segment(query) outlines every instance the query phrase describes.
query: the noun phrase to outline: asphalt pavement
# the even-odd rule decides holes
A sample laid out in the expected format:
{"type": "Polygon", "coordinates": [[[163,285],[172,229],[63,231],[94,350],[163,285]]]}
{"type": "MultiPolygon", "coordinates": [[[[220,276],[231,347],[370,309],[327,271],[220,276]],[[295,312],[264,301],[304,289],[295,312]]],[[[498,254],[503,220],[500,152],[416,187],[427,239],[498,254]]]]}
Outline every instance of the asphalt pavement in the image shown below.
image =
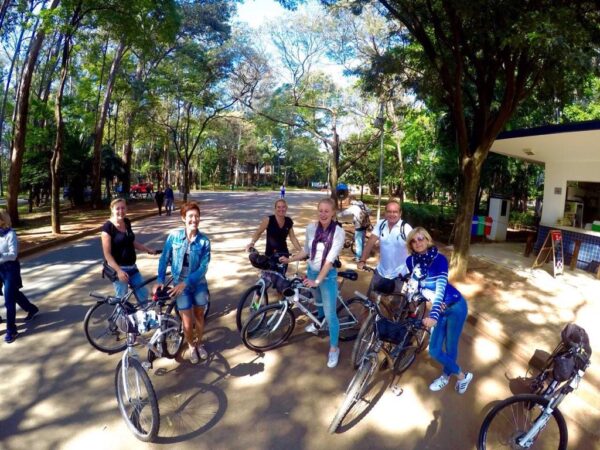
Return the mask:
{"type": "MultiPolygon", "coordinates": [[[[31,323],[19,323],[21,337],[11,345],[0,345],[0,448],[8,450],[35,449],[141,449],[145,448],[208,449],[468,449],[473,447],[481,420],[492,403],[510,395],[510,382],[525,372],[526,363],[493,337],[469,324],[461,340],[459,362],[476,374],[472,385],[464,396],[457,395],[451,386],[438,393],[429,392],[428,385],[441,369],[424,352],[407,372],[393,382],[401,387],[401,395],[395,395],[388,387],[392,381],[388,371],[382,371],[371,389],[371,400],[334,436],[326,432],[353,374],[349,361],[352,343],[342,343],[340,365],[333,370],[326,367],[328,337],[304,334],[304,322],[300,318],[291,340],[281,348],[259,355],[244,348],[235,327],[235,310],[241,292],[255,281],[257,273],[250,265],[243,249],[262,217],[271,212],[276,193],[194,193],[202,205],[201,228],[211,237],[212,257],[208,275],[212,304],[205,336],[209,361],[195,365],[182,358],[157,360],[149,374],[158,396],[161,415],[159,438],[155,444],[142,444],[129,433],[118,411],[114,390],[114,371],[121,355],[108,356],[91,348],[82,330],[83,315],[94,302],[88,295],[91,290],[110,293],[113,287],[100,277],[101,249],[97,234],[22,259],[24,291],[42,310],[31,323]]],[[[181,225],[179,217],[149,217],[133,223],[136,238],[151,246],[161,247],[169,230],[181,225]]],[[[299,240],[303,243],[305,225],[314,217],[316,201],[325,194],[289,191],[287,197],[299,240]]],[[[595,432],[569,419],[570,448],[584,450],[598,448],[595,432]]],[[[138,264],[143,275],[150,276],[156,273],[157,257],[140,254],[138,264]]],[[[359,281],[345,285],[345,294],[365,290],[369,275],[361,272],[359,281]]],[[[345,266],[352,268],[348,255],[344,255],[345,266]]]]}

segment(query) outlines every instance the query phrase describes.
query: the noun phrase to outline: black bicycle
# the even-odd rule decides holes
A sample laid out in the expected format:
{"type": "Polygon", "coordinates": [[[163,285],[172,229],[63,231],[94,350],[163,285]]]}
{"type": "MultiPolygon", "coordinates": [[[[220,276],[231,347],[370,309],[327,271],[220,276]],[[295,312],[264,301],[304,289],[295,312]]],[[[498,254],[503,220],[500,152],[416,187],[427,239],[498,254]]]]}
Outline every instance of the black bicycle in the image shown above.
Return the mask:
{"type": "MultiPolygon", "coordinates": [[[[425,316],[427,307],[425,298],[420,295],[415,295],[416,290],[412,288],[409,281],[411,275],[399,276],[403,282],[401,292],[394,292],[395,280],[388,280],[380,286],[375,286],[371,295],[371,299],[378,305],[384,317],[396,322],[410,317],[422,320],[425,316]]],[[[367,349],[374,338],[376,317],[374,313],[370,313],[368,317],[364,322],[359,332],[353,347],[351,358],[353,367],[357,369],[367,349]]],[[[365,265],[362,270],[373,272],[376,270],[365,265]]],[[[419,352],[425,345],[425,339],[420,344],[419,352]]]]}
{"type": "Polygon", "coordinates": [[[512,396],[496,404],[486,416],[481,426],[478,441],[478,450],[511,449],[551,449],[566,450],[568,442],[568,430],[565,420],[558,407],[567,395],[577,389],[582,378],[589,365],[592,352],[587,334],[584,329],[574,324],[568,324],[561,333],[561,341],[547,359],[539,373],[531,381],[531,393],[512,396]]]}
{"type": "MultiPolygon", "coordinates": [[[[335,433],[351,409],[364,399],[365,394],[369,391],[369,387],[378,368],[387,365],[397,374],[406,371],[414,361],[417,353],[421,349],[427,330],[423,325],[422,318],[411,317],[394,321],[386,318],[378,304],[369,300],[366,296],[356,292],[355,294],[360,297],[374,318],[374,325],[373,332],[362,356],[357,370],[347,388],[342,402],[329,427],[329,433],[335,433]]],[[[425,302],[425,299],[417,301],[425,302]]]]}

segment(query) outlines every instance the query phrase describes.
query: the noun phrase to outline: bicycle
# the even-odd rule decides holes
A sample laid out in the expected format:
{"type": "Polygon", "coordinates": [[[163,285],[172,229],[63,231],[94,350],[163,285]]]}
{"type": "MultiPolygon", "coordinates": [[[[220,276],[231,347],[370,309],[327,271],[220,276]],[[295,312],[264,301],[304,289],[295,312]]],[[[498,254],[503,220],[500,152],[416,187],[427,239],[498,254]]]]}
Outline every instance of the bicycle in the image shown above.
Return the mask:
{"type": "MultiPolygon", "coordinates": [[[[142,308],[134,290],[130,287],[127,293],[119,304],[110,303],[107,299],[116,297],[103,296],[95,294],[91,296],[97,299],[96,303],[88,310],[85,316],[83,324],[85,336],[90,344],[95,348],[103,353],[112,354],[120,352],[126,348],[125,333],[122,332],[117,325],[118,320],[123,316],[134,312],[142,308]],[[137,305],[132,302],[132,296],[137,299],[137,305]]],[[[144,281],[143,287],[157,280],[157,275],[144,281]]],[[[171,314],[176,305],[174,301],[169,305],[167,313],[171,314]]],[[[168,286],[173,282],[172,277],[169,276],[164,286],[168,286]]],[[[210,308],[210,300],[204,312],[206,318],[210,308]]]]}
{"type": "Polygon", "coordinates": [[[268,293],[268,289],[272,287],[281,292],[289,286],[290,279],[286,278],[285,273],[285,264],[279,263],[279,257],[285,255],[277,253],[270,257],[260,254],[255,248],[249,248],[249,255],[250,261],[254,268],[260,269],[259,277],[255,284],[246,290],[242,295],[238,303],[236,314],[236,324],[238,331],[241,331],[243,325],[251,314],[256,311],[261,307],[269,304],[268,293]]]}
{"type": "MultiPolygon", "coordinates": [[[[410,275],[400,276],[403,282],[402,288],[400,292],[389,292],[389,290],[376,286],[371,295],[382,310],[383,316],[394,321],[398,321],[407,318],[409,315],[414,318],[418,318],[422,320],[425,316],[426,310],[426,301],[421,295],[414,295],[416,291],[409,281],[410,275]]],[[[351,356],[351,362],[354,369],[357,369],[365,352],[373,338],[375,331],[374,327],[376,316],[370,312],[368,317],[364,322],[361,328],[354,344],[351,356]]],[[[375,272],[374,268],[365,265],[362,269],[366,271],[375,272]]],[[[424,340],[419,351],[421,351],[425,344],[424,340]]]]}
{"type": "MultiPolygon", "coordinates": [[[[174,302],[169,296],[156,298],[148,308],[119,316],[116,323],[119,328],[126,336],[126,348],[116,369],[115,376],[115,390],[120,412],[131,432],[141,441],[150,442],[156,438],[160,424],[160,416],[157,398],[151,381],[146,371],[152,367],[152,362],[158,357],[174,358],[179,351],[183,342],[183,334],[181,330],[181,322],[177,316],[162,311],[167,301],[171,300],[166,310],[172,310],[174,302]],[[148,362],[142,363],[135,347],[138,340],[148,349],[148,362]],[[142,334],[151,330],[155,330],[150,340],[143,338],[142,334]]],[[[125,307],[127,302],[124,298],[110,297],[103,297],[97,294],[92,295],[97,298],[103,298],[107,303],[125,307]]]]}
{"type": "Polygon", "coordinates": [[[352,222],[341,222],[345,235],[344,245],[343,248],[346,249],[350,249],[352,253],[352,254],[356,256],[356,249],[354,231],[349,230],[345,227],[342,225],[351,225],[354,230],[354,226],[352,222]]]}
{"type": "MultiPolygon", "coordinates": [[[[394,374],[399,374],[407,370],[415,359],[417,353],[422,346],[427,329],[422,325],[422,318],[416,318],[412,317],[401,319],[396,322],[386,318],[379,304],[370,300],[362,294],[356,291],[355,294],[369,310],[374,319],[374,329],[364,353],[361,358],[358,369],[351,380],[345,392],[344,399],[333,419],[328,430],[331,434],[335,433],[348,413],[364,396],[368,392],[368,388],[373,377],[379,367],[391,367],[394,374]],[[380,360],[380,355],[383,350],[383,360],[380,360]]],[[[414,300],[421,303],[426,301],[423,297],[414,300]]]]}
{"type": "MultiPolygon", "coordinates": [[[[285,298],[276,304],[266,305],[255,311],[243,325],[241,334],[244,345],[251,350],[259,352],[273,349],[281,345],[287,340],[294,330],[296,318],[291,307],[296,307],[314,323],[318,333],[327,329],[326,318],[318,319],[315,311],[310,309],[315,304],[312,289],[304,286],[301,279],[297,278],[291,281],[291,286],[283,292],[285,298]]],[[[362,322],[367,315],[367,311],[360,298],[353,297],[345,301],[339,292],[337,299],[339,306],[335,309],[339,319],[340,331],[339,340],[346,341],[356,338],[362,322]]],[[[339,271],[337,276],[342,279],[339,286],[340,293],[345,279],[355,281],[359,276],[354,270],[339,271]]]]}
{"type": "Polygon", "coordinates": [[[561,333],[561,341],[547,359],[539,374],[533,378],[530,389],[532,393],[515,395],[498,403],[488,412],[481,426],[478,438],[478,450],[487,450],[501,448],[520,449],[539,448],[543,449],[556,448],[566,450],[568,441],[568,430],[564,417],[558,408],[566,396],[578,388],[580,382],[590,364],[591,350],[588,337],[584,329],[574,324],[568,324],[561,333]]]}

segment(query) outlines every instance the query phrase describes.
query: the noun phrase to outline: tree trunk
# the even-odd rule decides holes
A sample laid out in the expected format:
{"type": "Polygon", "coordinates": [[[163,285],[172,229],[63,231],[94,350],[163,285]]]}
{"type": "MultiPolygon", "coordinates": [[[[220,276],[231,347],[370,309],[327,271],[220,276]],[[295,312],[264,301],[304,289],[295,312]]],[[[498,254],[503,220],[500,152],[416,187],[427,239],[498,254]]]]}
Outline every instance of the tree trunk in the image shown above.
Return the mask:
{"type": "MultiPolygon", "coordinates": [[[[7,196],[7,210],[14,224],[19,223],[18,206],[18,198],[20,183],[28,120],[29,99],[32,79],[37,59],[45,37],[45,33],[44,26],[37,31],[31,45],[30,50],[24,65],[21,75],[21,79],[18,94],[19,98],[16,107],[17,112],[15,122],[14,140],[11,155],[11,164],[9,174],[9,182],[7,196]]],[[[59,0],[53,0],[49,10],[55,9],[59,5],[59,0]]]]}
{"type": "Polygon", "coordinates": [[[95,129],[93,155],[92,186],[92,204],[95,209],[102,207],[101,182],[101,148],[102,144],[104,127],[108,113],[112,93],[116,79],[116,75],[126,48],[124,39],[119,44],[109,74],[104,99],[99,117],[98,118],[95,129]]]}
{"type": "MultiPolygon", "coordinates": [[[[475,157],[463,157],[461,163],[462,169],[461,176],[462,187],[459,198],[459,205],[454,230],[454,248],[450,264],[450,278],[458,280],[464,279],[468,266],[469,250],[471,235],[471,227],[472,217],[474,213],[475,203],[479,186],[481,171],[481,163],[478,164],[475,157]]],[[[478,149],[476,155],[483,150],[478,149]]]]}
{"type": "Polygon", "coordinates": [[[12,0],[3,0],[1,5],[0,8],[0,29],[1,31],[2,27],[6,13],[9,7],[12,0]]]}
{"type": "Polygon", "coordinates": [[[183,203],[187,202],[188,198],[189,186],[190,181],[189,172],[189,159],[185,158],[182,162],[183,168],[182,167],[183,179],[183,203]]]}

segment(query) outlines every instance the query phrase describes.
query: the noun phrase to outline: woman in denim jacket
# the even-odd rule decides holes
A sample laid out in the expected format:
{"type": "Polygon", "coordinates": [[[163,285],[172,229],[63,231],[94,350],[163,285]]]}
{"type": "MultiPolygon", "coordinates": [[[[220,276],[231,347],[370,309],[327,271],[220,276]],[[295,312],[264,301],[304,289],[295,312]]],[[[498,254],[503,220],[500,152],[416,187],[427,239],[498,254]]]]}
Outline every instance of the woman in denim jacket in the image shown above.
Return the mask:
{"type": "Polygon", "coordinates": [[[188,202],[181,207],[181,216],[185,227],[171,232],[166,240],[159,263],[157,284],[154,288],[154,292],[163,287],[166,278],[167,266],[171,264],[171,272],[173,279],[173,287],[168,291],[170,296],[176,298],[177,308],[182,318],[184,335],[189,347],[189,358],[192,363],[197,363],[199,358],[208,359],[208,354],[202,344],[202,339],[204,327],[204,311],[209,299],[209,292],[207,282],[205,277],[210,259],[210,242],[207,236],[199,231],[200,213],[200,206],[194,202],[188,202]]]}
{"type": "Polygon", "coordinates": [[[18,334],[16,324],[16,306],[17,304],[28,313],[24,320],[28,321],[38,312],[38,308],[27,299],[27,298],[20,290],[22,283],[20,271],[20,264],[18,258],[18,240],[15,232],[11,227],[11,220],[9,214],[5,211],[0,211],[0,282],[3,292],[7,314],[7,324],[6,333],[4,337],[6,343],[12,343],[16,338],[18,334]]]}
{"type": "MultiPolygon", "coordinates": [[[[308,264],[307,277],[304,281],[304,285],[315,289],[317,303],[323,304],[319,308],[319,316],[325,316],[329,327],[330,345],[327,366],[332,369],[337,365],[339,357],[339,323],[336,311],[336,304],[338,291],[337,276],[337,271],[333,266],[343,247],[345,238],[345,234],[342,228],[334,219],[336,215],[336,205],[330,197],[322,200],[318,203],[318,221],[308,224],[306,231],[306,239],[304,249],[299,253],[289,258],[281,257],[280,261],[286,263],[303,259],[309,257],[308,264]]],[[[315,325],[311,323],[306,329],[307,332],[317,332],[315,325]]]]}
{"type": "Polygon", "coordinates": [[[442,365],[443,373],[430,384],[430,390],[438,391],[444,388],[448,383],[451,375],[455,375],[457,379],[455,389],[460,395],[465,393],[473,377],[472,373],[463,371],[457,363],[459,340],[468,312],[467,304],[461,293],[448,282],[448,262],[445,256],[439,253],[429,233],[423,227],[416,227],[407,235],[407,247],[410,254],[407,260],[407,266],[411,272],[410,284],[432,303],[428,317],[423,320],[423,324],[427,327],[433,327],[429,345],[429,352],[432,358],[442,365]]]}

